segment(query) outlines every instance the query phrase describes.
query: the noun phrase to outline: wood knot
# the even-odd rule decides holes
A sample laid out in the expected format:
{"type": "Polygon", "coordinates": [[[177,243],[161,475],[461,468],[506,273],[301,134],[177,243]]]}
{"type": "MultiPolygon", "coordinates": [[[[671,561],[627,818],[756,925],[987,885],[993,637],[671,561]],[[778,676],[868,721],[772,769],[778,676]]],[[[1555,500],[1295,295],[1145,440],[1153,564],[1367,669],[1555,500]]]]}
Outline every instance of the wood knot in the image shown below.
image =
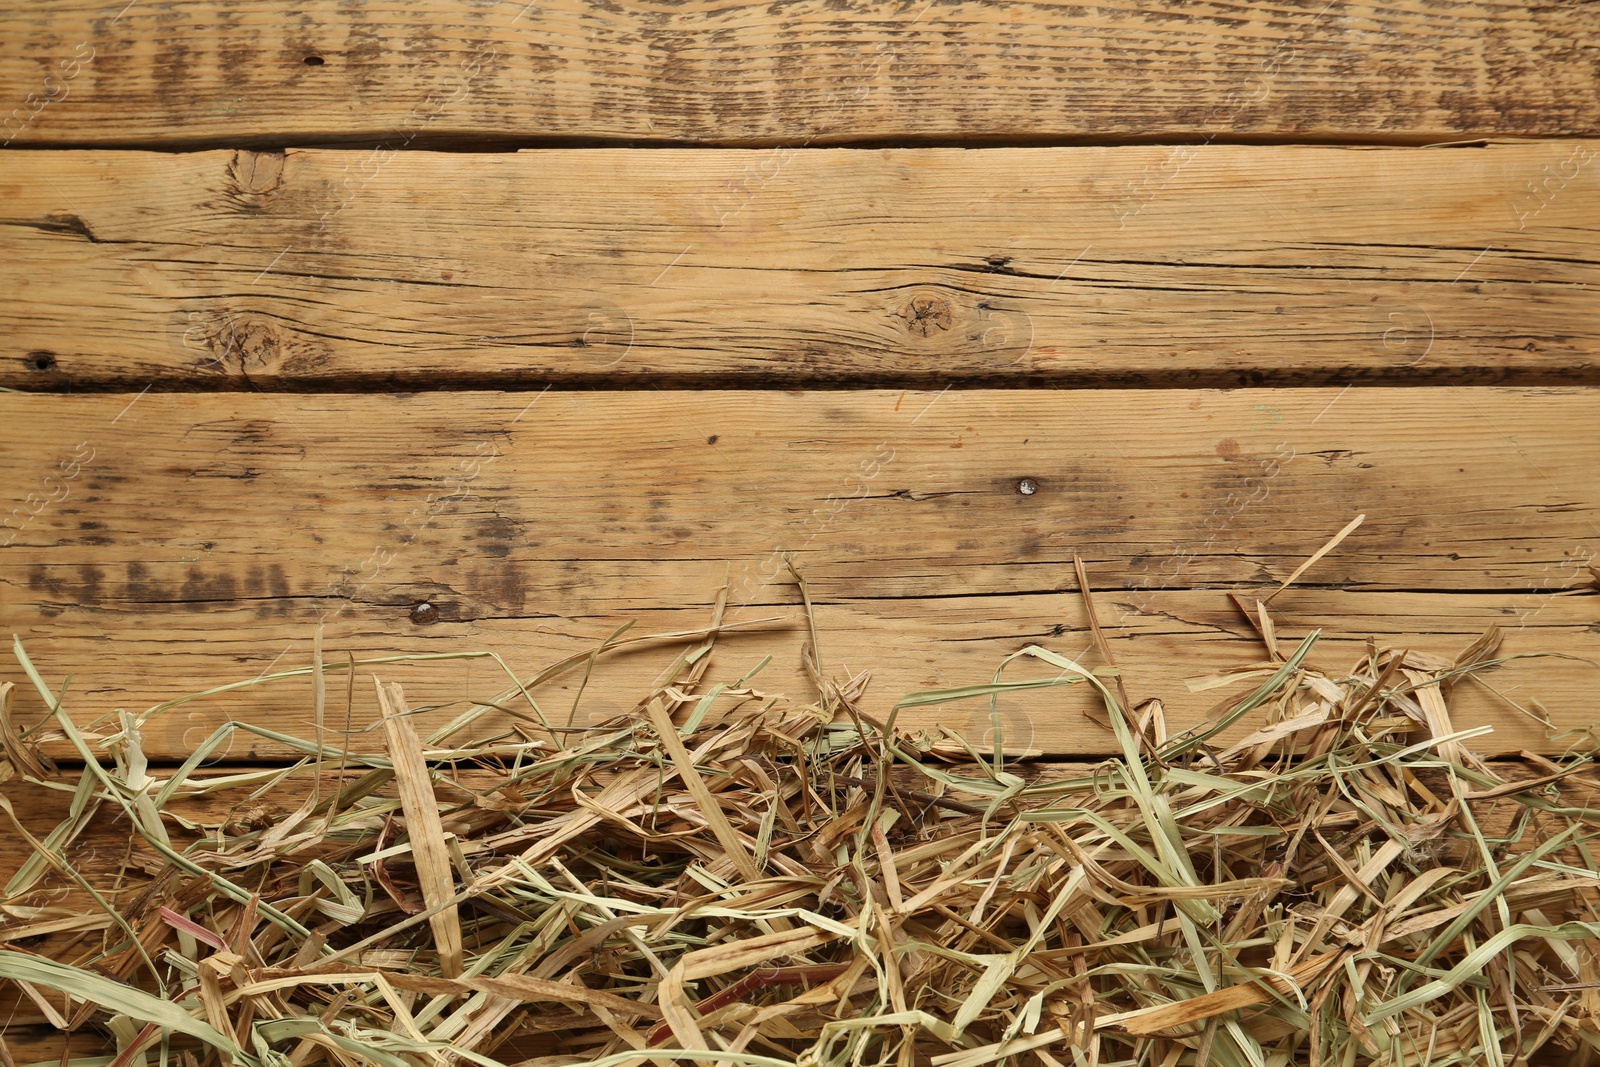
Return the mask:
{"type": "Polygon", "coordinates": [[[248,373],[253,370],[271,368],[278,363],[282,344],[277,327],[270,321],[247,314],[220,312],[210,316],[194,313],[191,318],[197,320],[185,331],[184,346],[209,353],[209,358],[200,361],[199,367],[248,373]]]}
{"type": "Polygon", "coordinates": [[[227,169],[227,193],[234,199],[245,205],[259,209],[273,199],[281,183],[285,157],[283,151],[264,151],[238,150],[233,154],[227,169]]]}
{"type": "Polygon", "coordinates": [[[898,316],[904,320],[907,329],[913,336],[924,338],[949,331],[954,324],[954,311],[949,301],[940,296],[925,293],[912,296],[898,316]]]}

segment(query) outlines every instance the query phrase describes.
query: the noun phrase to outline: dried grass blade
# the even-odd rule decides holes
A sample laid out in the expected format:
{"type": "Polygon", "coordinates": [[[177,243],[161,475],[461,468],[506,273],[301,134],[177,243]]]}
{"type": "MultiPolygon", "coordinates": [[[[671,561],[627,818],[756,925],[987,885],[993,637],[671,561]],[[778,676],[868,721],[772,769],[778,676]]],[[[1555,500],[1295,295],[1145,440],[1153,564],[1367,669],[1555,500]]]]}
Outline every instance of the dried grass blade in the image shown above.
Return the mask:
{"type": "Polygon", "coordinates": [[[90,971],[15,951],[0,949],[0,977],[53,989],[76,999],[172,1031],[189,1035],[252,1067],[258,1066],[258,1060],[241,1049],[232,1038],[193,1016],[176,1004],[90,971]]]}
{"type": "MultiPolygon", "coordinates": [[[[1084,563],[1078,555],[1074,554],[1073,560],[1075,573],[1096,647],[1108,667],[1115,669],[1117,665],[1108,642],[1100,625],[1092,592],[1084,563]]],[[[1125,709],[1132,709],[1125,687],[1122,675],[1119,671],[1115,676],[1115,681],[1120,704],[1125,709]]]]}
{"type": "Polygon", "coordinates": [[[1099,1016],[1096,1020],[1096,1028],[1117,1028],[1138,1035],[1155,1035],[1166,1029],[1187,1025],[1228,1012],[1271,1001],[1275,993],[1288,995],[1303,987],[1341,961],[1347,954],[1347,950],[1337,950],[1302,962],[1283,974],[1263,974],[1257,980],[1231,985],[1187,999],[1122,1013],[1099,1016]]]}
{"type": "Polygon", "coordinates": [[[651,722],[678,771],[678,775],[690,791],[729,860],[744,878],[755,882],[762,877],[749,850],[727,819],[726,815],[699,773],[675,726],[668,717],[665,707],[659,699],[652,699],[648,706],[648,714],[651,722]]]}
{"type": "Polygon", "coordinates": [[[18,770],[39,779],[49,778],[52,772],[47,759],[26,743],[15,727],[11,714],[12,695],[16,685],[10,682],[0,682],[0,750],[18,770]]]}
{"type": "Polygon", "coordinates": [[[430,909],[439,908],[429,919],[444,977],[457,978],[463,970],[463,947],[458,908],[451,900],[454,894],[455,877],[444,841],[444,832],[419,736],[409,718],[402,686],[398,683],[384,683],[374,678],[395,778],[407,824],[407,830],[423,899],[430,909]]]}
{"type": "Polygon", "coordinates": [[[1267,604],[1302,575],[1312,566],[1335,548],[1350,534],[1362,524],[1365,518],[1365,514],[1358,514],[1355,518],[1303,563],[1272,593],[1260,603],[1267,604]]]}

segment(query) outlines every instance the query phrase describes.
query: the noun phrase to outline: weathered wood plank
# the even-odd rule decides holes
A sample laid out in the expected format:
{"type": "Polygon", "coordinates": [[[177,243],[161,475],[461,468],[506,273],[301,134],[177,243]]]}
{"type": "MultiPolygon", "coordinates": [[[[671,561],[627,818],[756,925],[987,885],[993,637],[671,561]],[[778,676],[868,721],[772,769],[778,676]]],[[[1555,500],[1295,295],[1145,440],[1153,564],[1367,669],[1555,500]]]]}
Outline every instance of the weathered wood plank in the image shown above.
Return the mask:
{"type": "Polygon", "coordinates": [[[0,304],[0,384],[23,388],[313,388],[478,385],[557,381],[606,385],[815,382],[914,385],[953,383],[1327,384],[1377,380],[1589,382],[1599,370],[1600,186],[1590,178],[1600,143],[1584,140],[1452,150],[1217,146],[1044,149],[847,151],[563,150],[497,155],[311,151],[168,154],[105,152],[12,153],[0,158],[0,285],[12,298],[0,304]]]}
{"type": "MultiPolygon", "coordinates": [[[[200,605],[83,606],[49,597],[41,608],[8,608],[6,620],[54,687],[70,674],[68,710],[81,723],[122,706],[137,711],[185,694],[307,664],[318,613],[311,605],[239,598],[200,605]]],[[[1069,567],[1051,573],[1069,586],[1055,595],[824,601],[817,607],[825,666],[840,679],[868,669],[873,678],[863,708],[881,717],[905,694],[988,681],[1002,658],[1033,642],[1098,665],[1069,567]]],[[[1351,668],[1365,652],[1365,640],[1453,657],[1493,624],[1509,630],[1503,653],[1549,652],[1600,659],[1600,637],[1593,628],[1593,598],[1535,594],[1347,593],[1293,589],[1272,603],[1288,648],[1314,628],[1325,629],[1314,660],[1332,671],[1351,668]]],[[[1100,594],[1107,632],[1132,699],[1162,698],[1174,731],[1199,725],[1219,702],[1248,693],[1259,679],[1219,691],[1189,692],[1187,679],[1265,659],[1260,643],[1221,591],[1163,591],[1131,597],[1113,590],[1100,594]]],[[[637,634],[680,631],[706,625],[710,607],[644,610],[601,604],[570,616],[493,617],[419,627],[408,623],[405,605],[353,607],[325,622],[330,662],[386,656],[493,651],[523,676],[595,646],[630,620],[637,634]]],[[[1592,726],[1595,668],[1573,661],[1538,659],[1507,664],[1456,691],[1452,704],[1459,727],[1494,726],[1494,735],[1473,742],[1483,752],[1566,751],[1572,739],[1554,740],[1538,714],[1560,731],[1592,726]]],[[[315,736],[308,679],[280,681],[182,706],[150,721],[143,742],[154,758],[183,759],[230,718],[305,737],[315,736]]],[[[1093,693],[1078,688],[1011,694],[1000,701],[1001,726],[1007,748],[1061,756],[1111,753],[1117,747],[1093,693]]],[[[631,709],[684,646],[659,644],[603,659],[586,685],[580,668],[542,686],[534,695],[554,722],[587,725],[631,709]]],[[[723,635],[715,655],[715,678],[732,683],[770,655],[774,660],[755,679],[759,689],[808,699],[815,694],[801,669],[805,623],[795,604],[746,604],[733,619],[781,619],[753,633],[723,635]]],[[[490,698],[510,683],[492,660],[383,665],[383,678],[403,681],[410,700],[440,709],[419,715],[420,729],[437,728],[464,709],[463,700],[490,698]]],[[[902,710],[898,721],[916,730],[949,726],[980,745],[993,742],[993,726],[986,701],[902,710]]],[[[331,726],[364,730],[378,721],[367,668],[361,668],[349,709],[343,671],[329,680],[331,726]]],[[[241,730],[216,754],[218,759],[280,760],[290,753],[286,747],[241,730]]],[[[31,723],[44,714],[44,702],[29,688],[16,694],[18,716],[31,723]]],[[[27,684],[8,656],[2,676],[27,684]]],[[[1235,738],[1262,724],[1254,718],[1227,734],[1235,738]]],[[[483,729],[504,730],[507,720],[494,715],[483,729]]],[[[1025,663],[1007,677],[1034,676],[1025,663]]],[[[48,750],[69,757],[65,743],[48,750]]]]}
{"type": "Polygon", "coordinates": [[[562,0],[394,7],[369,0],[212,0],[181,5],[64,0],[13,14],[0,57],[0,97],[11,110],[3,137],[29,145],[259,145],[364,140],[401,144],[463,140],[631,139],[735,145],[908,139],[1057,139],[1116,136],[1263,137],[1430,142],[1485,135],[1554,136],[1600,133],[1599,14],[1586,4],[1344,3],[1305,0],[1268,4],[1010,3],[803,0],[782,5],[598,5],[562,0]]]}
{"type": "MultiPolygon", "coordinates": [[[[16,1022],[0,1028],[0,1039],[3,1039],[15,1063],[19,1066],[44,1063],[57,1064],[61,1061],[64,1046],[70,1059],[115,1055],[115,1041],[95,1032],[81,1031],[65,1039],[54,1027],[26,1025],[16,1022]]],[[[38,1012],[36,1008],[33,1013],[18,1012],[25,1017],[38,1012]]]]}
{"type": "Polygon", "coordinates": [[[1363,389],[1211,391],[663,391],[345,395],[158,394],[0,396],[11,457],[5,476],[8,577],[20,587],[61,580],[94,603],[205,602],[234,596],[389,599],[385,589],[436,595],[476,588],[463,617],[579,608],[596,600],[644,608],[700,603],[733,563],[735,584],[751,597],[777,572],[776,553],[797,552],[822,596],[927,596],[1033,592],[1059,587],[1042,573],[1079,553],[1156,588],[1280,580],[1358,510],[1368,521],[1311,580],[1352,589],[1522,592],[1574,584],[1555,572],[1593,541],[1600,486],[1600,392],[1587,389],[1363,389]]]}
{"type": "MultiPolygon", "coordinates": [[[[1453,654],[1493,622],[1518,629],[1511,651],[1553,650],[1600,660],[1590,595],[1559,595],[1589,588],[1600,468],[1600,394],[1590,390],[1376,389],[1096,392],[650,392],[378,396],[179,394],[0,397],[12,451],[5,496],[22,501],[0,557],[0,632],[20,633],[56,681],[72,673],[75,716],[136,707],[262,671],[279,655],[301,662],[315,620],[327,616],[330,648],[364,654],[495,649],[528,673],[638,618],[641,632],[701,626],[715,590],[729,580],[734,619],[789,615],[785,634],[728,638],[729,669],[741,673],[767,649],[782,658],[763,682],[782,692],[803,690],[782,556],[792,552],[825,608],[829,663],[877,674],[872,706],[881,712],[904,692],[984,678],[1001,656],[1052,632],[1074,651],[1086,645],[1069,564],[1075,552],[1089,560],[1137,691],[1170,699],[1176,721],[1193,722],[1216,698],[1186,693],[1182,678],[1260,655],[1221,592],[1183,592],[1213,586],[1269,590],[1359,510],[1367,522],[1275,605],[1289,634],[1326,626],[1334,664],[1353,659],[1370,632],[1453,654]]],[[[159,754],[183,753],[226,717],[297,716],[298,697],[257,689],[167,722],[152,733],[159,754]]],[[[1504,669],[1505,684],[1539,696],[1562,726],[1589,723],[1590,668],[1540,660],[1504,669]]],[[[489,695],[497,681],[483,661],[398,676],[419,701],[489,695]]],[[[626,709],[669,654],[633,655],[589,689],[598,713],[626,709]]],[[[1099,750],[1107,741],[1075,712],[1033,720],[1040,747],[1057,754],[1099,750]]],[[[1542,731],[1483,691],[1463,695],[1469,720],[1496,722],[1506,748],[1541,744],[1542,731]]]]}

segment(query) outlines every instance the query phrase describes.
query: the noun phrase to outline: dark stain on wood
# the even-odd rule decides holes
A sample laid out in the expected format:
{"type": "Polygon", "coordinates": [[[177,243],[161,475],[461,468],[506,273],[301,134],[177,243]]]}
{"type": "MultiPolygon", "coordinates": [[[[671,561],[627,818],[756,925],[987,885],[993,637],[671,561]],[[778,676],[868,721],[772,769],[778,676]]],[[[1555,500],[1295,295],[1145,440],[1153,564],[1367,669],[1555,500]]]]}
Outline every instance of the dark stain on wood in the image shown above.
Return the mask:
{"type": "Polygon", "coordinates": [[[213,609],[208,604],[221,601],[233,601],[237,595],[237,583],[231,571],[222,570],[209,575],[190,570],[184,581],[180,596],[187,610],[195,613],[213,609]]]}
{"type": "Polygon", "coordinates": [[[142,562],[134,561],[125,565],[126,584],[129,600],[138,603],[149,603],[157,600],[160,590],[159,586],[150,580],[148,569],[142,562]]]}
{"type": "Polygon", "coordinates": [[[504,558],[510,556],[513,550],[518,544],[523,534],[522,524],[495,512],[476,526],[476,553],[485,557],[504,558]]]}
{"type": "Polygon", "coordinates": [[[78,573],[80,581],[78,596],[80,602],[89,605],[99,605],[101,597],[101,587],[104,575],[98,567],[91,565],[80,566],[78,573]]]}

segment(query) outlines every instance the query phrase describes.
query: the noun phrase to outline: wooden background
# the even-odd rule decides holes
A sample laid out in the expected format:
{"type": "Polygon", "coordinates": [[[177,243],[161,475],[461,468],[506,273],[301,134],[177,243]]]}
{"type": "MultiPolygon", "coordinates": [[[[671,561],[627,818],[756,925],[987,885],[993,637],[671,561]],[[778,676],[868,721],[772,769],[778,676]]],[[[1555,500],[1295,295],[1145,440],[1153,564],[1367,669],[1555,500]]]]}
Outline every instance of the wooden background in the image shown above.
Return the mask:
{"type": "MultiPolygon", "coordinates": [[[[492,649],[525,675],[637,619],[639,633],[701,627],[724,582],[741,631],[720,644],[715,672],[733,679],[768,654],[767,688],[806,695],[797,594],[780,565],[791,554],[812,586],[830,670],[874,672],[865,706],[882,713],[904,692],[986,679],[1000,657],[1032,641],[1092,657],[1072,556],[1084,557],[1131,695],[1164,698],[1174,729],[1199,723],[1220,694],[1188,692],[1184,678],[1261,658],[1260,643],[1225,594],[1268,591],[1359,512],[1366,523],[1272,606],[1286,639],[1323,628],[1319,663],[1347,666],[1371,639],[1452,656],[1497,624],[1508,651],[1564,655],[1510,664],[1455,692],[1461,725],[1493,724],[1493,753],[1561,752],[1595,722],[1600,481],[1600,7],[1579,3],[1080,4],[838,0],[787,3],[371,2],[65,0],[10,10],[0,55],[0,474],[0,614],[79,721],[305,662],[319,620],[330,656],[492,649]]],[[[279,684],[189,706],[153,723],[144,740],[154,759],[176,762],[226,719],[302,723],[309,694],[279,684]]],[[[1111,745],[1077,696],[1014,696],[1001,706],[1009,745],[1057,760],[1094,759],[1111,745]]],[[[579,718],[622,711],[675,650],[658,645],[617,658],[585,692],[579,718]]],[[[473,660],[394,670],[415,701],[488,697],[502,679],[473,660]]],[[[19,1011],[3,1032],[18,1062],[58,1053],[19,1011]]],[[[951,705],[907,717],[986,736],[984,709],[951,705]]],[[[11,786],[37,832],[61,814],[55,798],[11,786]]],[[[10,664],[19,720],[35,722],[45,706],[10,664]]],[[[226,761],[272,761],[285,753],[239,741],[226,761]]],[[[22,853],[0,837],[0,875],[22,853]]]]}

